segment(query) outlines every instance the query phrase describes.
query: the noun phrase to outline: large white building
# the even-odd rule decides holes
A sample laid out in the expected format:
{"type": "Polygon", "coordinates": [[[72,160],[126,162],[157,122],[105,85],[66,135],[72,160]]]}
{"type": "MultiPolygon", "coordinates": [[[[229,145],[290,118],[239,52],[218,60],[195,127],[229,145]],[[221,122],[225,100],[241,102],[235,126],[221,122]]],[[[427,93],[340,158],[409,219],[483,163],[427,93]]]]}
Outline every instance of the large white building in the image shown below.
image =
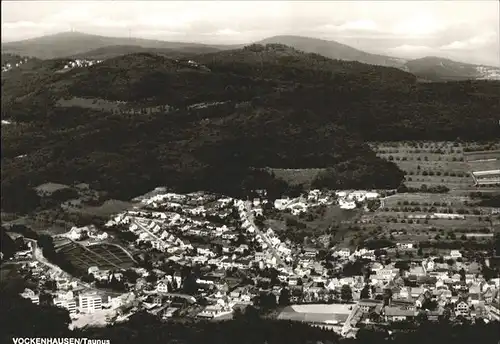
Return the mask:
{"type": "Polygon", "coordinates": [[[33,290],[26,288],[23,293],[20,294],[20,296],[24,298],[29,299],[35,304],[39,304],[39,295],[34,292],[33,290]]]}
{"type": "Polygon", "coordinates": [[[67,309],[68,310],[70,314],[76,314],[77,310],[77,304],[75,300],[73,299],[66,299],[58,298],[53,300],[55,306],[67,309]]]}
{"type": "Polygon", "coordinates": [[[496,184],[500,183],[500,170],[489,170],[485,171],[475,171],[471,173],[475,184],[476,185],[496,184]]]}
{"type": "Polygon", "coordinates": [[[98,310],[102,310],[102,298],[99,296],[95,294],[87,294],[83,295],[79,295],[79,311],[83,313],[93,313],[98,310]]]}

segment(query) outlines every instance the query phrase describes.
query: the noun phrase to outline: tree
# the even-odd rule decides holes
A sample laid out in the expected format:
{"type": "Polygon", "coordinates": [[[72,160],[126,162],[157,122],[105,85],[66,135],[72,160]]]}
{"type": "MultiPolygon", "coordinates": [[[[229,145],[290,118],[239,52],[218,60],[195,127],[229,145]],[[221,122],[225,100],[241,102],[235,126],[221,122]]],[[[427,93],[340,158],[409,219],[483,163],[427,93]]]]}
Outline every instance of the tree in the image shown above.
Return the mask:
{"type": "Polygon", "coordinates": [[[341,289],[341,299],[344,301],[350,301],[353,299],[351,287],[348,285],[343,285],[341,289]]]}
{"type": "Polygon", "coordinates": [[[265,310],[267,310],[275,308],[277,304],[275,295],[271,293],[267,293],[263,292],[254,298],[254,305],[260,307],[265,310]]]}
{"type": "Polygon", "coordinates": [[[151,283],[153,284],[157,282],[157,277],[155,273],[151,271],[150,271],[148,275],[146,277],[146,282],[151,283]]]}
{"type": "Polygon", "coordinates": [[[365,284],[365,285],[361,291],[360,296],[361,299],[369,299],[370,297],[370,286],[367,284],[365,284]]]}
{"type": "Polygon", "coordinates": [[[384,303],[385,306],[389,305],[391,300],[392,300],[393,293],[391,289],[387,288],[385,290],[384,288],[384,293],[383,297],[384,303]]]}
{"type": "Polygon", "coordinates": [[[196,294],[198,290],[198,285],[196,281],[196,276],[195,278],[194,274],[190,273],[185,279],[182,286],[183,290],[183,292],[187,294],[192,295],[196,294]]]}
{"type": "Polygon", "coordinates": [[[419,323],[422,324],[427,322],[428,321],[428,317],[426,312],[424,311],[422,311],[418,313],[415,320],[419,323]]]}
{"type": "Polygon", "coordinates": [[[279,300],[279,305],[281,306],[285,306],[289,305],[290,301],[290,294],[288,288],[282,288],[280,293],[279,300]]]}
{"type": "Polygon", "coordinates": [[[122,272],[123,276],[127,281],[131,283],[135,283],[138,278],[140,277],[139,275],[135,270],[131,269],[128,269],[122,272]]]}
{"type": "Polygon", "coordinates": [[[88,274],[88,273],[84,275],[81,278],[82,281],[86,283],[91,283],[95,281],[95,278],[93,274],[88,274]]]}
{"type": "Polygon", "coordinates": [[[460,280],[463,281],[467,280],[466,279],[466,272],[464,268],[461,268],[459,271],[460,276],[460,280]]]}
{"type": "Polygon", "coordinates": [[[399,261],[395,263],[394,267],[400,269],[400,271],[408,271],[410,269],[410,265],[408,261],[399,261]]]}
{"type": "Polygon", "coordinates": [[[431,310],[431,311],[435,310],[438,306],[438,305],[437,301],[426,298],[422,304],[422,309],[427,310],[431,310]]]}

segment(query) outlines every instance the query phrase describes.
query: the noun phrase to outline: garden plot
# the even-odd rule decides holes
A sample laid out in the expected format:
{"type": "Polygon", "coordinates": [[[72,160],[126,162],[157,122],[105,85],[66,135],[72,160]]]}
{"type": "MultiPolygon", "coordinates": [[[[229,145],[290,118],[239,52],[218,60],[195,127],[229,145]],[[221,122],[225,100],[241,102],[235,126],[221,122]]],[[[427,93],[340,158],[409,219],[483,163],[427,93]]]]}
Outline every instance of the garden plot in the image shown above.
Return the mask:
{"type": "Polygon", "coordinates": [[[392,207],[410,205],[426,206],[439,205],[435,203],[438,203],[441,207],[444,203],[445,205],[454,207],[463,206],[465,202],[470,201],[470,198],[466,196],[456,196],[444,194],[411,193],[405,193],[403,194],[397,194],[387,197],[383,199],[383,207],[392,207]]]}
{"type": "Polygon", "coordinates": [[[128,253],[118,246],[105,244],[94,245],[85,247],[76,243],[72,243],[61,248],[59,252],[63,254],[67,260],[71,262],[76,268],[86,272],[89,267],[96,266],[103,270],[111,269],[112,270],[129,268],[135,265],[134,260],[130,257],[128,253]]]}
{"type": "Polygon", "coordinates": [[[465,152],[463,153],[464,157],[464,159],[468,162],[495,160],[500,160],[500,150],[488,150],[484,151],[473,151],[465,152]]]}
{"type": "Polygon", "coordinates": [[[477,161],[479,160],[468,162],[467,163],[468,166],[470,171],[481,171],[492,170],[496,170],[500,169],[500,159],[495,159],[497,160],[490,159],[492,160],[485,160],[477,161]]]}

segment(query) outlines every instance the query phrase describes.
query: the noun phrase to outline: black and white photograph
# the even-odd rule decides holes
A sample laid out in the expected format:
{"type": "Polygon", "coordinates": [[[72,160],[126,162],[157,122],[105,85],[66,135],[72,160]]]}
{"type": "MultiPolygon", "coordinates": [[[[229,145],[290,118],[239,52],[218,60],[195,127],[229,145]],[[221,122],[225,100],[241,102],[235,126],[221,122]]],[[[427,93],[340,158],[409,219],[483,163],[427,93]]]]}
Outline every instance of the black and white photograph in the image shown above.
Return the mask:
{"type": "Polygon", "coordinates": [[[1,2],[1,172],[0,343],[33,344],[500,344],[500,0],[202,1],[26,0],[1,2]]]}

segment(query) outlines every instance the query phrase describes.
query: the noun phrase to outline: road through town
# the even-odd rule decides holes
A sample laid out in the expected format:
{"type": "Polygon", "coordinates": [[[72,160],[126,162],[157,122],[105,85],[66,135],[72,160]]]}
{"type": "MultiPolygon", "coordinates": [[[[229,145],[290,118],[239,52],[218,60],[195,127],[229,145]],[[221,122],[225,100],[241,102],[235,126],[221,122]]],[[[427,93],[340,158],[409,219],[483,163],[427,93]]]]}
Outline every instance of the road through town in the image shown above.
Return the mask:
{"type": "Polygon", "coordinates": [[[242,216],[242,221],[247,220],[255,231],[258,234],[265,240],[269,250],[270,250],[279,265],[286,269],[290,273],[292,273],[292,268],[285,262],[283,260],[280,255],[273,246],[271,242],[267,240],[267,235],[264,234],[256,225],[254,221],[254,217],[252,213],[252,203],[249,201],[245,201],[245,211],[242,216]]]}

